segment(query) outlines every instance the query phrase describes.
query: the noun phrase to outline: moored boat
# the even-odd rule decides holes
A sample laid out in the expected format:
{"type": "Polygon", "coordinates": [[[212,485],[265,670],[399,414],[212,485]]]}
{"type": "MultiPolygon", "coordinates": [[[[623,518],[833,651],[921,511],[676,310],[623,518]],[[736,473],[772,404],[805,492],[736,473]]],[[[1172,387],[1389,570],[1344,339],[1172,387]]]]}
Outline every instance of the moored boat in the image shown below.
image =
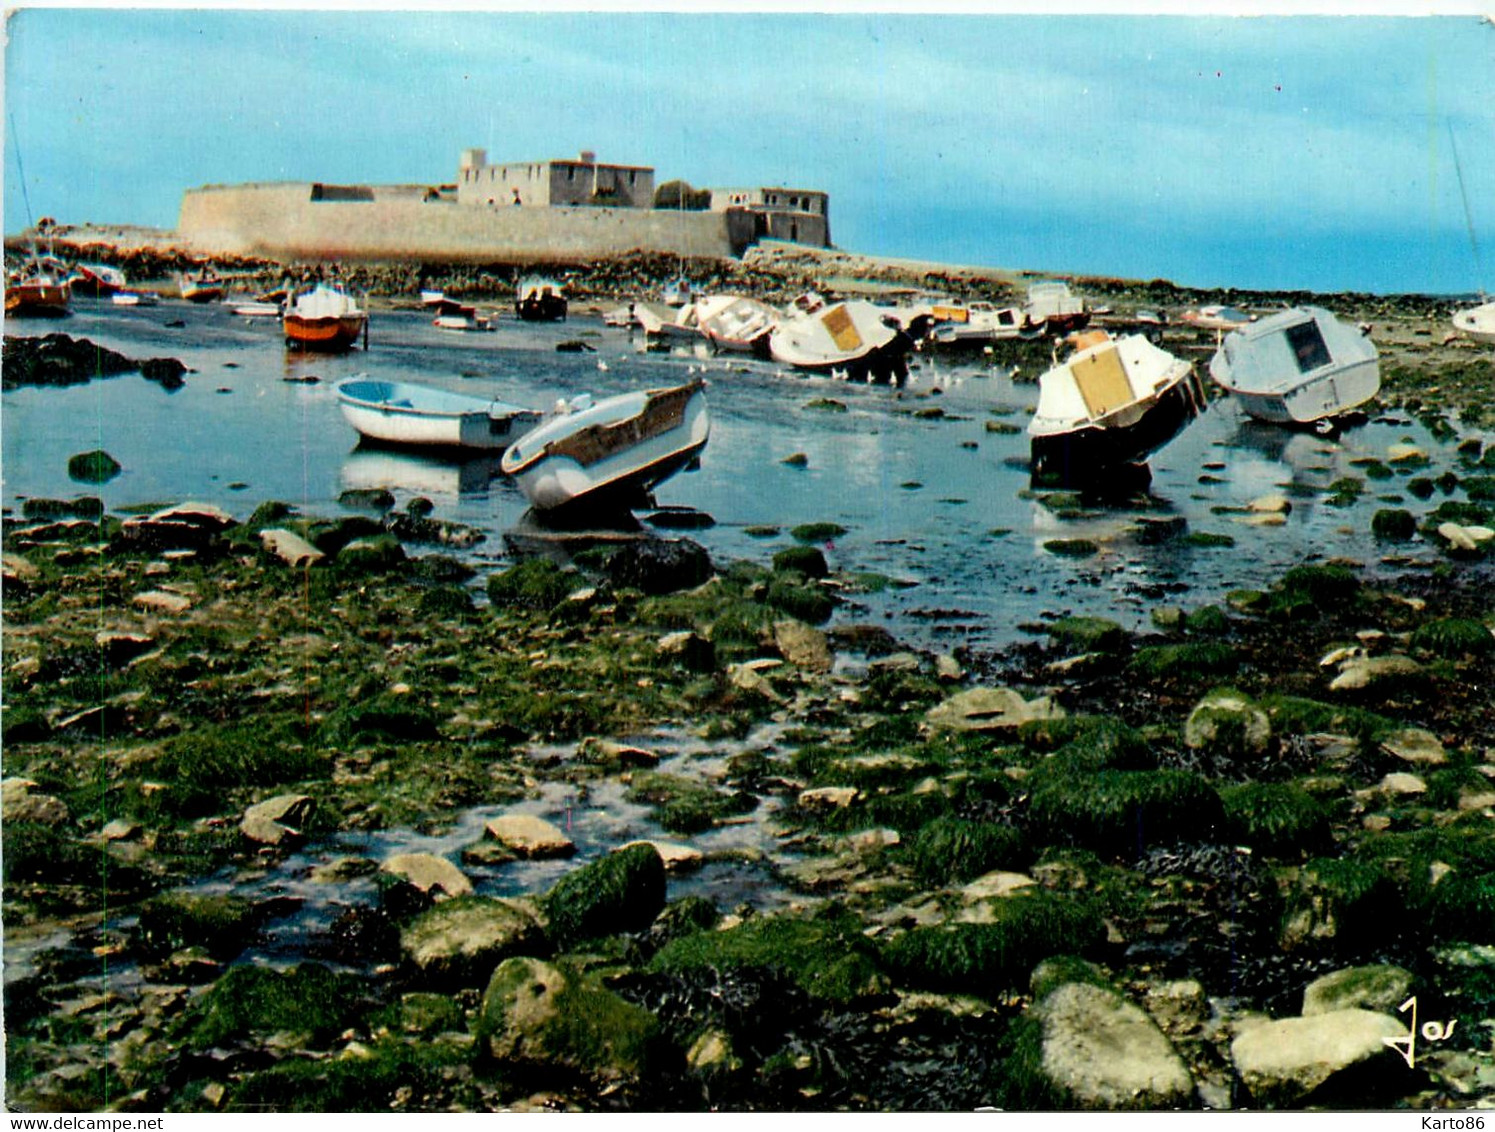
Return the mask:
{"type": "Polygon", "coordinates": [[[1215,382],[1237,399],[1246,413],[1260,420],[1282,424],[1312,424],[1326,422],[1371,400],[1380,389],[1379,354],[1371,339],[1322,308],[1307,306],[1280,312],[1227,334],[1208,366],[1215,382]]]}
{"type": "Polygon", "coordinates": [[[796,306],[810,306],[809,312],[781,322],[770,335],[770,354],[775,360],[806,372],[849,379],[901,384],[907,373],[906,356],[914,343],[895,322],[890,324],[878,307],[863,301],[849,301],[817,306],[812,302],[796,306]]]}
{"type": "Polygon", "coordinates": [[[932,330],[932,338],[937,343],[948,345],[979,345],[1012,338],[1041,336],[1047,326],[1044,322],[1035,323],[1022,308],[1009,306],[1000,308],[990,303],[977,301],[962,307],[939,307],[932,313],[936,320],[932,330]]]}
{"type": "Polygon", "coordinates": [[[718,350],[751,353],[763,357],[769,357],[769,337],[783,315],[769,305],[748,297],[730,296],[709,296],[696,302],[696,321],[702,332],[718,350]]]}
{"type": "Polygon", "coordinates": [[[1474,341],[1486,344],[1495,344],[1495,302],[1487,302],[1478,306],[1458,311],[1452,316],[1452,324],[1457,332],[1474,341]]]}
{"type": "Polygon", "coordinates": [[[7,317],[63,317],[70,313],[71,294],[69,286],[59,273],[39,263],[33,262],[24,269],[10,276],[5,286],[5,313],[7,317]]]}
{"type": "Polygon", "coordinates": [[[1068,483],[1101,482],[1114,470],[1142,462],[1178,434],[1187,423],[1206,410],[1204,387],[1191,364],[1163,351],[1140,334],[1113,339],[1101,330],[1082,335],[1076,354],[1039,377],[1040,393],[1036,413],[1028,426],[1033,476],[1068,483]]]}
{"type": "Polygon", "coordinates": [[[1180,321],[1197,328],[1229,332],[1242,328],[1253,321],[1253,317],[1232,307],[1220,305],[1208,305],[1199,308],[1186,310],[1180,317],[1180,321]]]}
{"type": "Polygon", "coordinates": [[[109,297],[127,289],[126,277],[123,271],[113,266],[98,264],[76,263],[68,280],[71,291],[101,298],[109,297]]]}
{"type": "Polygon", "coordinates": [[[496,330],[495,319],[491,316],[480,316],[475,307],[446,300],[434,307],[436,314],[432,321],[433,325],[440,329],[463,332],[488,332],[496,330]]]}
{"type": "Polygon", "coordinates": [[[514,477],[535,509],[550,512],[588,507],[629,507],[646,501],[647,493],[665,479],[695,461],[708,440],[710,427],[703,380],[698,379],[681,386],[629,392],[594,403],[585,393],[558,406],[557,413],[508,449],[502,458],[501,470],[514,477]]]}
{"type": "Polygon", "coordinates": [[[528,321],[560,321],[567,317],[568,304],[561,284],[550,279],[532,277],[522,280],[518,286],[515,310],[519,318],[528,321]]]}
{"type": "Polygon", "coordinates": [[[157,295],[151,292],[140,292],[125,290],[112,294],[110,300],[113,305],[130,307],[139,306],[155,306],[159,304],[159,299],[157,295]]]}
{"type": "Polygon", "coordinates": [[[222,301],[226,292],[226,286],[223,280],[204,268],[195,279],[187,273],[179,276],[179,290],[182,298],[193,303],[206,303],[222,301]]]}
{"type": "Polygon", "coordinates": [[[1089,324],[1090,314],[1082,297],[1074,295],[1066,282],[1051,280],[1030,284],[1024,311],[1027,321],[1036,326],[1041,324],[1046,332],[1060,338],[1089,324]]]}
{"type": "Polygon", "coordinates": [[[362,437],[379,444],[410,447],[500,451],[535,427],[544,415],[537,410],[409,383],[390,382],[359,376],[340,382],[336,388],[340,408],[345,418],[362,437]]]}
{"type": "Polygon", "coordinates": [[[290,299],[281,320],[287,346],[329,352],[349,349],[367,329],[367,314],[345,290],[325,284],[318,284],[312,289],[290,299]]]}
{"type": "Polygon", "coordinates": [[[703,337],[703,332],[698,322],[696,305],[693,303],[677,308],[646,302],[638,302],[633,305],[633,316],[638,325],[644,330],[647,337],[667,339],[671,338],[696,339],[703,337]]]}

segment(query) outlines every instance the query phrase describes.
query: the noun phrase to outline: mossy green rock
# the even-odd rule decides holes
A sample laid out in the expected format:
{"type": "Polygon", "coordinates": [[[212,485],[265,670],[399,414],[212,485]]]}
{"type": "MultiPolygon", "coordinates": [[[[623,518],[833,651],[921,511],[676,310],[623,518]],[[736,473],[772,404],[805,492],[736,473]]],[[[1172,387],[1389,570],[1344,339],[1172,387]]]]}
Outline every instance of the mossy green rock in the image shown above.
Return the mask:
{"type": "Polygon", "coordinates": [[[796,572],[808,578],[822,578],[828,575],[829,569],[823,553],[817,546],[794,546],[782,549],[773,555],[772,564],[774,572],[796,572]]]}
{"type": "Polygon", "coordinates": [[[122,471],[122,466],[109,454],[101,449],[77,454],[69,458],[67,466],[69,477],[76,481],[90,483],[103,483],[112,479],[122,471]]]}
{"type": "Polygon", "coordinates": [[[1184,744],[1193,749],[1205,749],[1231,754],[1260,754],[1266,751],[1271,741],[1271,724],[1267,713],[1241,693],[1228,689],[1221,689],[1209,693],[1191,711],[1184,728],[1184,744]]]}
{"type": "Polygon", "coordinates": [[[1376,864],[1350,859],[1319,858],[1302,867],[1288,896],[1280,943],[1287,950],[1302,947],[1355,947],[1368,938],[1374,938],[1389,924],[1398,924],[1407,913],[1406,901],[1386,869],[1376,864]]]}
{"type": "Polygon", "coordinates": [[[579,588],[581,583],[575,574],[567,572],[549,560],[537,558],[527,560],[489,578],[487,584],[488,595],[493,607],[502,609],[513,608],[537,612],[548,612],[564,601],[573,588],[579,588]]]}
{"type": "Polygon", "coordinates": [[[443,901],[405,925],[400,932],[401,951],[425,984],[443,987],[482,987],[500,961],[515,955],[548,955],[549,943],[535,912],[514,901],[472,896],[443,901]]]}
{"type": "Polygon", "coordinates": [[[1404,509],[1387,508],[1376,511],[1372,517],[1372,531],[1376,538],[1391,541],[1405,541],[1412,538],[1416,531],[1416,520],[1410,512],[1404,509]]]}
{"type": "Polygon", "coordinates": [[[860,920],[833,907],[812,918],[787,915],[753,917],[727,930],[698,932],[672,941],[653,958],[651,969],[662,972],[755,970],[780,972],[789,976],[812,997],[842,1004],[882,992],[888,986],[876,946],[862,934],[860,920]]]}
{"type": "Polygon", "coordinates": [[[1304,852],[1312,853],[1327,849],[1331,839],[1330,814],[1318,801],[1298,787],[1285,783],[1249,783],[1223,788],[1220,792],[1227,822],[1235,837],[1257,850],[1275,855],[1297,855],[1304,852]]]}
{"type": "Polygon", "coordinates": [[[1457,658],[1465,655],[1482,656],[1495,652],[1495,634],[1482,622],[1474,619],[1442,618],[1423,623],[1412,632],[1411,643],[1414,648],[1421,648],[1447,658],[1457,658]]]}
{"type": "Polygon", "coordinates": [[[251,1074],[233,1087],[225,1106],[235,1110],[270,1112],[342,1113],[407,1111],[420,1105],[424,1098],[450,1091],[450,1075],[465,1058],[462,1047],[386,1040],[369,1045],[361,1056],[334,1058],[289,1057],[266,1069],[251,1074]]]}
{"type": "Polygon", "coordinates": [[[400,541],[389,534],[374,537],[354,539],[341,549],[336,558],[336,566],[343,571],[364,573],[383,572],[396,568],[406,561],[406,554],[400,541]]]}
{"type": "Polygon", "coordinates": [[[1029,814],[1037,829],[1056,843],[1073,843],[1105,853],[1136,856],[1153,846],[1214,838],[1223,824],[1224,812],[1218,793],[1200,775],[1178,770],[1137,771],[1103,770],[1088,774],[1082,773],[1045,775],[1034,785],[1029,814]]]}
{"type": "Polygon", "coordinates": [[[603,987],[597,979],[565,964],[551,964],[535,958],[518,957],[505,960],[493,973],[482,998],[475,1030],[481,1056],[503,1066],[510,1066],[547,1077],[573,1075],[596,1083],[614,1083],[640,1079],[648,1073],[655,1059],[659,1028],[654,1016],[603,987]]]}
{"type": "Polygon", "coordinates": [[[796,526],[790,529],[790,535],[801,542],[825,542],[840,537],[848,532],[845,528],[833,522],[816,522],[796,526]]]}
{"type": "Polygon", "coordinates": [[[248,943],[260,919],[253,906],[242,898],[227,894],[204,895],[181,892],[170,892],[151,898],[141,906],[136,927],[132,935],[132,947],[146,958],[163,958],[172,952],[188,947],[201,946],[217,959],[229,959],[239,954],[248,943]]]}
{"type": "Polygon", "coordinates": [[[251,965],[233,966],[179,1021],[173,1029],[190,1049],[205,1049],[286,1031],[301,1035],[308,1044],[323,1043],[359,1020],[369,1009],[362,997],[365,983],[354,976],[335,973],[317,963],[304,963],[283,972],[251,965]]]}
{"type": "Polygon", "coordinates": [[[1142,677],[1188,679],[1232,675],[1239,667],[1241,659],[1239,651],[1227,644],[1211,641],[1202,641],[1171,645],[1148,646],[1137,651],[1130,664],[1131,669],[1142,677]]]}
{"type": "Polygon", "coordinates": [[[1304,990],[1301,1014],[1305,1016],[1319,1015],[1345,1009],[1358,1008],[1393,1014],[1412,992],[1414,978],[1410,972],[1392,965],[1374,965],[1339,970],[1314,980],[1304,990]]]}
{"type": "Polygon", "coordinates": [[[1106,618],[1073,616],[1060,619],[1048,626],[1048,634],[1062,645],[1081,651],[1115,652],[1125,648],[1129,642],[1129,633],[1119,624],[1106,618]]]}
{"type": "Polygon", "coordinates": [[[829,619],[835,608],[835,600],[829,593],[814,586],[801,584],[787,580],[777,580],[769,585],[766,600],[770,606],[809,624],[820,624],[829,619]]]}
{"type": "Polygon", "coordinates": [[[589,938],[626,932],[646,930],[664,906],[666,891],[664,863],[657,850],[645,841],[615,851],[564,876],[543,899],[542,906],[549,919],[551,937],[562,949],[589,938]]]}
{"type": "Polygon", "coordinates": [[[1106,938],[1101,913],[1083,899],[1044,892],[1023,893],[992,903],[996,919],[990,923],[959,923],[911,929],[887,946],[887,964],[901,985],[992,997],[1005,990],[1026,987],[1032,969],[1042,960],[1058,955],[1080,955],[1095,950],[1106,938]]]}
{"type": "Polygon", "coordinates": [[[909,844],[907,856],[917,875],[927,884],[938,886],[964,882],[998,868],[1014,869],[1025,865],[1029,857],[1021,834],[1016,828],[987,821],[976,821],[950,816],[943,816],[923,826],[909,844]]]}

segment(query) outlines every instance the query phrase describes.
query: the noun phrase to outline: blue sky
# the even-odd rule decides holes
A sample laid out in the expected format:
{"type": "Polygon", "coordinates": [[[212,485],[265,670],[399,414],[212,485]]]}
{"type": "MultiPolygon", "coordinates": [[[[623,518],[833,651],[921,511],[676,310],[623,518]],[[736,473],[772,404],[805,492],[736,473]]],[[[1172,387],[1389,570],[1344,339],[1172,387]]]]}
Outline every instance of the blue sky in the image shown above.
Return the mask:
{"type": "Polygon", "coordinates": [[[1460,292],[1495,288],[1495,29],[1477,18],[924,15],[911,13],[339,12],[28,8],[7,21],[4,231],[26,226],[18,151],[32,214],[61,220],[174,226],[183,188],[213,182],[300,180],[439,183],[453,181],[460,149],[480,145],[495,159],[534,160],[595,149],[602,160],[655,166],[658,181],[681,176],[696,185],[779,184],[828,190],[835,243],[854,251],[1056,271],[1168,278],[1197,285],[1460,292]],[[1483,271],[1478,271],[1449,144],[1458,142],[1483,271]]]}

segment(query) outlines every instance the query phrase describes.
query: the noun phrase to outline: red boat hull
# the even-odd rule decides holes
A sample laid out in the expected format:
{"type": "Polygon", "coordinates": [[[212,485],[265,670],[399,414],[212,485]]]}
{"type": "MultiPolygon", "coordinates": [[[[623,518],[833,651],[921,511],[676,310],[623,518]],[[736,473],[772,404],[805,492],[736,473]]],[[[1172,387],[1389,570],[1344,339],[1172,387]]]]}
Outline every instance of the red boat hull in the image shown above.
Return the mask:
{"type": "Polygon", "coordinates": [[[70,313],[70,297],[69,288],[63,285],[39,283],[21,283],[8,286],[5,292],[5,312],[7,316],[26,317],[60,317],[70,313]]]}
{"type": "Polygon", "coordinates": [[[288,313],[282,323],[287,346],[304,349],[328,352],[343,351],[351,348],[363,332],[367,317],[361,314],[338,317],[316,318],[306,318],[288,313]]]}

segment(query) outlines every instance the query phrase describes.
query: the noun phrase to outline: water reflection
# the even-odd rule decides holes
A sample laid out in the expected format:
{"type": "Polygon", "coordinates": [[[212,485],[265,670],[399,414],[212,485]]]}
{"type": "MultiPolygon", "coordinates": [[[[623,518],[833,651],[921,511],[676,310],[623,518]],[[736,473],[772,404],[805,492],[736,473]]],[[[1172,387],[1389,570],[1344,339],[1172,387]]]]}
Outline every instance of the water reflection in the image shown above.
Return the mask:
{"type": "Polygon", "coordinates": [[[482,496],[488,493],[494,480],[499,478],[501,454],[490,454],[467,459],[444,459],[433,454],[417,453],[374,445],[365,441],[345,456],[341,468],[340,481],[344,490],[382,489],[407,491],[425,495],[452,496],[482,496]]]}

